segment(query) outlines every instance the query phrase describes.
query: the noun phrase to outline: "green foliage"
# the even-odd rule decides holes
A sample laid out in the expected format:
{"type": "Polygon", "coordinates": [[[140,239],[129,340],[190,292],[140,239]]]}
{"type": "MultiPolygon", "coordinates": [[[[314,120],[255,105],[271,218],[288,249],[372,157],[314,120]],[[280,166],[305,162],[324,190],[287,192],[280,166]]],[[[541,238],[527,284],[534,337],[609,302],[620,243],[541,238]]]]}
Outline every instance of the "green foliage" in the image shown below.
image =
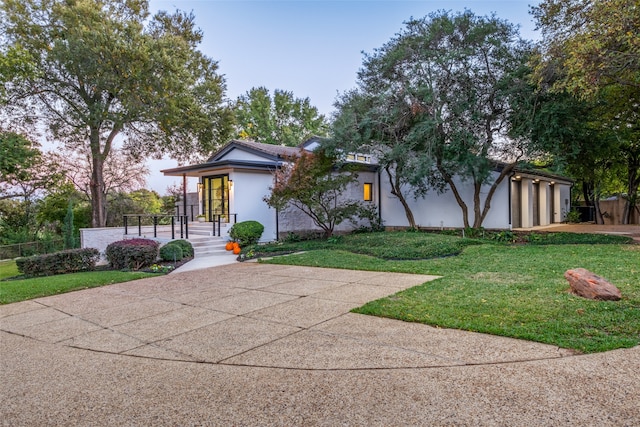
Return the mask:
{"type": "Polygon", "coordinates": [[[50,2],[46,0],[7,0],[0,3],[4,17],[0,23],[0,31],[3,35],[3,52],[24,51],[33,72],[20,74],[15,68],[8,67],[3,78],[4,87],[15,102],[10,105],[9,112],[25,119],[38,116],[52,132],[54,137],[70,148],[90,154],[91,178],[92,225],[97,227],[106,225],[104,165],[111,152],[113,142],[122,131],[127,133],[124,149],[135,156],[158,155],[170,152],[176,157],[186,159],[197,153],[209,153],[222,142],[227,140],[231,131],[232,113],[224,103],[224,80],[217,72],[217,63],[196,49],[203,35],[195,26],[193,15],[179,12],[172,14],[162,11],[150,17],[147,0],[135,0],[50,2]]]}
{"type": "Polygon", "coordinates": [[[108,261],[112,268],[117,269],[128,269],[137,270],[151,265],[157,260],[159,243],[155,241],[147,239],[129,239],[115,242],[108,245],[105,252],[108,261]]]}
{"type": "Polygon", "coordinates": [[[516,241],[516,234],[509,230],[503,230],[493,233],[491,233],[489,238],[494,241],[507,243],[511,243],[516,241]]]}
{"type": "Polygon", "coordinates": [[[94,270],[99,257],[99,250],[91,248],[86,248],[82,249],[72,249],[50,254],[40,255],[24,258],[20,258],[16,260],[16,264],[19,271],[27,277],[46,276],[76,272],[94,270]]]}
{"type": "Polygon", "coordinates": [[[575,210],[570,210],[566,215],[565,221],[569,223],[580,223],[581,221],[581,214],[579,211],[575,210]]]}
{"type": "Polygon", "coordinates": [[[552,233],[531,233],[525,236],[525,240],[531,244],[546,245],[579,244],[628,244],[633,242],[632,238],[627,236],[600,234],[585,234],[581,233],[556,232],[552,233]]]}
{"type": "Polygon", "coordinates": [[[74,220],[73,205],[71,201],[69,201],[67,213],[64,219],[63,231],[64,239],[64,244],[66,249],[70,249],[75,247],[74,228],[74,220]]]}
{"type": "Polygon", "coordinates": [[[162,209],[163,205],[162,200],[157,192],[144,189],[127,192],[115,192],[108,197],[107,226],[123,226],[123,215],[128,214],[159,214],[163,213],[162,209]]]}
{"type": "Polygon", "coordinates": [[[234,224],[229,232],[230,237],[242,247],[254,244],[258,242],[262,235],[265,227],[260,223],[256,221],[244,221],[234,224]]]}
{"type": "Polygon", "coordinates": [[[170,242],[160,248],[159,255],[161,260],[166,261],[173,261],[173,262],[182,260],[185,256],[185,255],[181,246],[172,242],[170,242]]]}
{"type": "Polygon", "coordinates": [[[326,154],[324,150],[318,149],[312,153],[304,152],[276,172],[275,184],[271,190],[271,195],[264,199],[268,205],[282,210],[288,206],[295,207],[311,218],[315,225],[323,230],[325,237],[331,237],[336,226],[347,220],[354,222],[359,218],[364,218],[371,221],[377,218],[371,205],[364,202],[347,199],[343,197],[344,190],[351,184],[357,182],[357,174],[346,166],[339,171],[334,170],[335,158],[326,154]]]}
{"type": "Polygon", "coordinates": [[[19,271],[16,264],[14,260],[5,260],[0,262],[0,282],[4,279],[19,275],[19,271]]]}
{"type": "Polygon", "coordinates": [[[240,96],[235,104],[234,112],[239,138],[252,140],[263,143],[290,146],[296,146],[313,136],[326,136],[328,128],[327,122],[324,116],[319,114],[317,108],[310,105],[310,98],[300,99],[294,99],[293,93],[276,89],[272,98],[268,89],[262,87],[253,88],[244,95],[240,96]]]}
{"type": "Polygon", "coordinates": [[[481,243],[476,240],[430,233],[417,232],[409,233],[400,231],[394,232],[355,233],[347,235],[335,236],[325,240],[313,240],[289,241],[273,244],[261,245],[254,250],[263,254],[288,252],[311,251],[329,248],[346,252],[362,254],[388,260],[428,259],[459,254],[465,247],[481,243]]]}
{"type": "Polygon", "coordinates": [[[334,138],[326,145],[338,153],[361,152],[374,154],[388,178],[392,193],[402,204],[410,227],[417,226],[407,198],[411,193],[422,197],[427,191],[451,191],[457,196],[460,178],[474,189],[473,206],[467,206],[464,197],[456,197],[466,227],[480,228],[488,213],[493,193],[527,151],[525,130],[515,124],[521,113],[514,106],[517,100],[532,93],[532,88],[527,79],[527,62],[532,49],[528,43],[520,39],[516,27],[495,17],[479,17],[468,11],[456,14],[441,11],[420,19],[407,21],[405,29],[372,54],[365,56],[364,64],[358,75],[358,88],[343,95],[337,103],[338,113],[333,126],[334,138]],[[496,156],[505,163],[495,178],[496,156]]]}
{"type": "Polygon", "coordinates": [[[185,257],[193,257],[194,255],[194,250],[193,246],[189,241],[180,239],[178,240],[174,240],[170,242],[171,244],[180,246],[181,247],[185,257]]]}
{"type": "MultiPolygon", "coordinates": [[[[82,272],[70,274],[15,280],[0,281],[0,304],[6,304],[73,291],[135,280],[154,276],[154,274],[141,272],[126,272],[109,270],[107,271],[100,271],[82,272]]],[[[0,263],[0,271],[2,264],[0,263]]]]}
{"type": "Polygon", "coordinates": [[[640,129],[637,125],[640,99],[640,40],[637,35],[640,24],[640,10],[636,1],[630,0],[546,0],[531,8],[543,35],[535,75],[542,98],[554,97],[572,105],[574,111],[567,115],[559,107],[559,114],[539,126],[549,136],[550,152],[561,161],[566,161],[567,169],[581,184],[584,201],[595,209],[597,223],[604,223],[599,207],[599,198],[619,192],[628,194],[620,220],[621,224],[628,224],[639,196],[640,182],[640,129]]]}
{"type": "Polygon", "coordinates": [[[28,139],[22,135],[11,132],[4,132],[0,128],[0,200],[6,198],[20,198],[25,201],[32,200],[42,192],[55,188],[62,183],[64,175],[58,164],[50,158],[43,156],[38,144],[28,139]]]}
{"type": "Polygon", "coordinates": [[[545,0],[532,8],[532,12],[542,32],[543,38],[542,46],[550,61],[556,62],[563,74],[562,78],[556,82],[555,88],[561,90],[567,89],[581,97],[597,96],[598,91],[604,87],[612,85],[621,85],[631,90],[640,89],[640,64],[638,51],[639,45],[637,31],[640,26],[640,11],[635,0],[596,0],[545,0]]]}

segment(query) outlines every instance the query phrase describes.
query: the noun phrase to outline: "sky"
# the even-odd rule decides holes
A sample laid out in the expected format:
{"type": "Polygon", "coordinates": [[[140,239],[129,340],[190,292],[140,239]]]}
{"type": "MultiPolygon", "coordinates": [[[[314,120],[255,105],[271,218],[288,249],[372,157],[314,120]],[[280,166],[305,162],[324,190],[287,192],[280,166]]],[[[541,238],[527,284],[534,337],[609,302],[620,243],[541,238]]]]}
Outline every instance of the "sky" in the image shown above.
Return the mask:
{"type": "MultiPolygon", "coordinates": [[[[424,0],[402,1],[376,0],[295,0],[283,1],[261,0],[150,0],[151,14],[163,9],[172,12],[177,9],[194,13],[196,25],[203,31],[203,40],[199,48],[204,54],[218,62],[218,71],[225,77],[227,99],[234,100],[254,87],[265,86],[272,94],[275,89],[290,91],[297,98],[309,98],[312,105],[329,118],[334,110],[333,105],[337,95],[356,87],[357,73],[362,64],[363,53],[373,53],[375,49],[381,47],[404,27],[403,23],[411,18],[420,18],[439,10],[458,12],[467,9],[478,15],[493,14],[519,26],[521,37],[534,40],[539,39],[528,5],[539,4],[538,0],[477,0],[457,1],[424,0]]],[[[147,179],[147,187],[163,195],[169,186],[181,180],[170,177],[163,177],[159,170],[178,166],[174,159],[147,162],[152,174],[147,179]]],[[[188,179],[188,191],[195,191],[196,179],[188,179]]]]}

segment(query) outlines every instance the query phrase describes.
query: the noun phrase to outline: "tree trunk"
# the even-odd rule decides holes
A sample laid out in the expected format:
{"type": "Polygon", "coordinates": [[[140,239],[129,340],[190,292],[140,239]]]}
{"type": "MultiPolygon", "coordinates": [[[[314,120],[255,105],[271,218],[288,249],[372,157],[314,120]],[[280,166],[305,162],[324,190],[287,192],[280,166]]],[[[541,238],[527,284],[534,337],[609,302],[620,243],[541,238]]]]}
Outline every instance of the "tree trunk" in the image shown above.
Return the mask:
{"type": "Polygon", "coordinates": [[[416,225],[414,216],[411,209],[402,193],[401,188],[400,181],[396,172],[395,176],[391,173],[389,166],[384,169],[386,170],[391,188],[391,194],[397,197],[402,205],[404,209],[406,217],[411,228],[417,228],[416,225]]]}
{"type": "Polygon", "coordinates": [[[90,182],[91,204],[92,209],[91,224],[94,228],[106,227],[106,195],[104,179],[104,163],[105,157],[101,149],[100,142],[100,131],[96,128],[91,128],[90,134],[91,162],[91,178],[90,182]]]}
{"type": "Polygon", "coordinates": [[[94,156],[92,159],[92,174],[90,183],[91,201],[92,211],[91,224],[93,228],[106,227],[106,200],[104,188],[104,179],[103,175],[104,159],[100,156],[94,156]]]}
{"type": "MultiPolygon", "coordinates": [[[[509,176],[516,166],[515,162],[504,167],[500,174],[491,186],[486,198],[480,217],[476,212],[476,216],[474,219],[474,228],[480,228],[488,213],[490,209],[491,205],[491,201],[494,194],[497,188],[504,179],[505,177],[509,176]]],[[[478,207],[473,210],[479,213],[479,201],[480,203],[479,194],[482,186],[476,186],[476,193],[474,196],[474,203],[477,199],[478,207]]]]}
{"type": "Polygon", "coordinates": [[[450,175],[446,173],[443,167],[439,164],[436,165],[438,169],[445,181],[449,186],[453,193],[456,200],[462,211],[464,228],[470,228],[469,223],[468,208],[466,204],[462,198],[457,188],[450,175]]]}

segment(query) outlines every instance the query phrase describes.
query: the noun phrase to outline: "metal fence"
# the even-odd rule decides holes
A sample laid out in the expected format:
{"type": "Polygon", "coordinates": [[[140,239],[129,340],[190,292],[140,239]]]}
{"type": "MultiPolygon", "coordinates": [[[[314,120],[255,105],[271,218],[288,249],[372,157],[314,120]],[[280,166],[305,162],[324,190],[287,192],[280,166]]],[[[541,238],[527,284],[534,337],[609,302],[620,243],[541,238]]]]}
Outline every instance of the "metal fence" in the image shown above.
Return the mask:
{"type": "Polygon", "coordinates": [[[64,249],[64,239],[55,239],[54,240],[27,242],[0,246],[0,259],[3,260],[42,254],[56,252],[64,249]]]}

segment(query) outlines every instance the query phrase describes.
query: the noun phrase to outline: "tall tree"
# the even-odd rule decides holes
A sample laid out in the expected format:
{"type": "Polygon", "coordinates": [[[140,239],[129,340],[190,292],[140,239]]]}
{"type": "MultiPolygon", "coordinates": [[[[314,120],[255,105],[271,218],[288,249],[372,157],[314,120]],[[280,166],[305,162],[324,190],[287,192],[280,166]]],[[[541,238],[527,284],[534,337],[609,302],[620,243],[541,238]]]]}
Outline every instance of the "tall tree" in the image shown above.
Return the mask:
{"type": "Polygon", "coordinates": [[[418,186],[418,195],[430,187],[440,190],[445,186],[452,192],[461,209],[464,226],[480,227],[489,212],[492,196],[499,185],[527,152],[527,140],[522,128],[514,125],[514,116],[520,116],[511,105],[530,92],[525,65],[531,50],[530,45],[519,38],[516,27],[495,17],[479,17],[466,10],[458,14],[439,12],[407,22],[405,29],[373,54],[365,56],[364,64],[358,75],[359,88],[338,102],[338,146],[348,144],[349,135],[360,134],[354,139],[376,149],[387,171],[393,171],[396,176],[389,175],[393,193],[399,198],[405,209],[410,226],[414,226],[411,213],[399,188],[406,183],[418,186]],[[473,197],[472,216],[459,188],[459,181],[472,183],[473,197]],[[481,196],[487,185],[486,196],[481,196]],[[496,179],[492,173],[499,170],[496,179]]]}
{"type": "Polygon", "coordinates": [[[244,139],[250,139],[258,142],[277,145],[296,146],[312,136],[326,136],[328,127],[325,117],[318,112],[317,108],[311,105],[309,98],[295,98],[292,92],[276,89],[272,97],[267,88],[253,88],[245,94],[239,97],[235,104],[235,116],[237,124],[237,136],[244,139]]]}
{"type": "Polygon", "coordinates": [[[52,136],[73,150],[84,150],[90,154],[92,176],[91,181],[92,223],[95,228],[106,224],[106,206],[104,166],[111,153],[117,137],[122,137],[123,149],[137,156],[171,154],[179,159],[186,159],[198,153],[208,153],[231,133],[231,112],[224,104],[224,80],[217,72],[217,64],[196,49],[203,35],[194,25],[194,15],[177,12],[173,15],[163,11],[150,18],[147,0],[4,0],[0,6],[0,33],[3,37],[2,56],[6,58],[14,51],[28,56],[29,72],[19,73],[20,67],[6,67],[2,82],[9,102],[4,109],[28,119],[35,117],[48,126],[52,136]]]}
{"type": "MultiPolygon", "coordinates": [[[[612,171],[622,171],[615,178],[624,183],[625,207],[621,223],[628,223],[632,209],[638,204],[640,186],[640,49],[640,9],[637,0],[546,0],[531,9],[542,31],[541,58],[537,67],[537,80],[542,89],[552,80],[549,90],[553,92],[566,92],[585,102],[591,102],[598,116],[589,122],[589,126],[598,126],[600,133],[607,135],[607,156],[602,158],[602,162],[610,164],[609,172],[601,176],[602,181],[611,178],[612,171]]],[[[602,186],[602,182],[594,183],[595,186],[602,186]]]]}

